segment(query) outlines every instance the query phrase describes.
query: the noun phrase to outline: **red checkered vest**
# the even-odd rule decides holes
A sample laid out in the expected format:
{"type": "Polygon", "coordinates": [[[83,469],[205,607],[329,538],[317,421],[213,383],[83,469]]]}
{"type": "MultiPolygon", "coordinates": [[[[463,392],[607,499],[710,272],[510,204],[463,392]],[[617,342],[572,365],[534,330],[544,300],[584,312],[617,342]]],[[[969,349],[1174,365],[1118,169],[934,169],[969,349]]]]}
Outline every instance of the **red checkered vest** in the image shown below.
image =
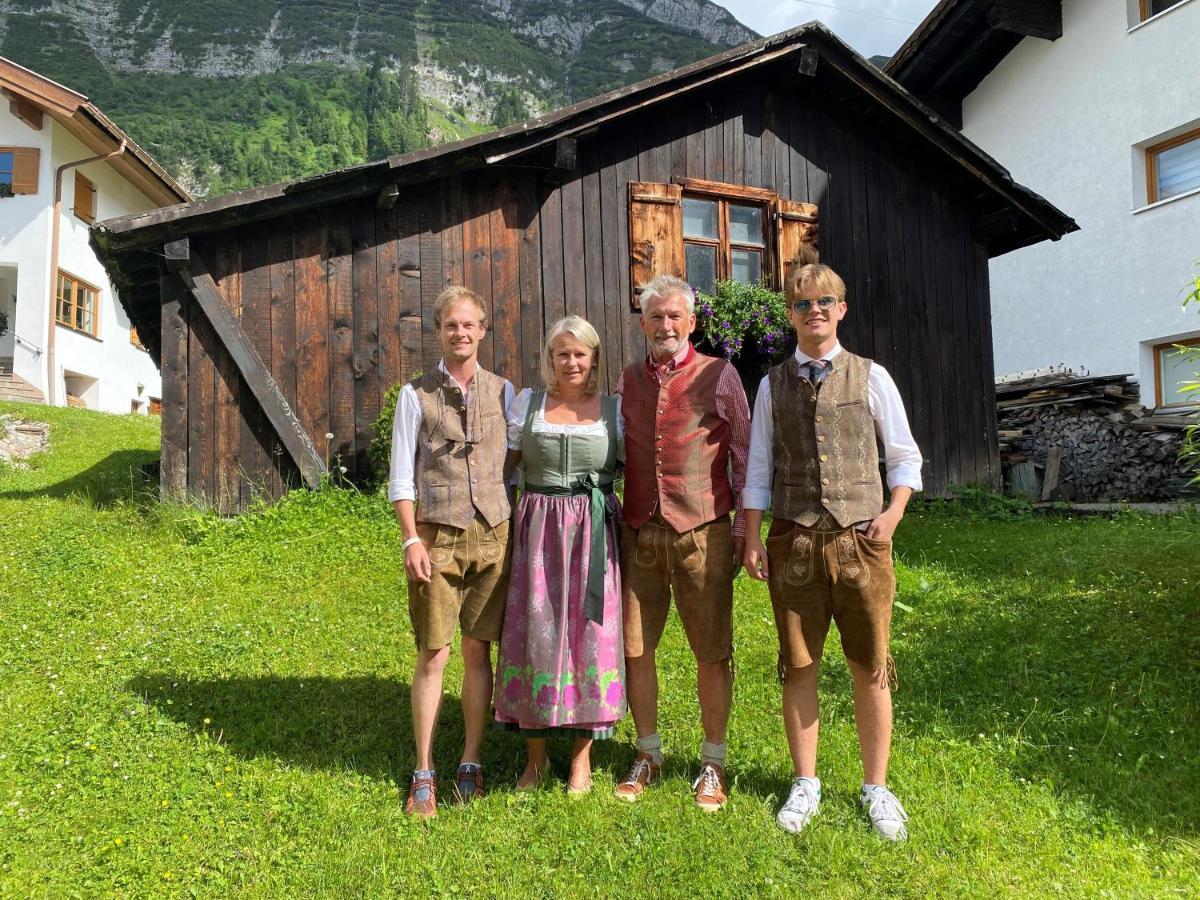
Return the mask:
{"type": "Polygon", "coordinates": [[[730,429],[717,412],[716,388],[728,361],[692,352],[684,363],[667,372],[660,383],[644,361],[627,366],[623,375],[622,411],[625,424],[626,463],[623,520],[636,529],[645,524],[658,506],[665,521],[678,532],[688,531],[726,514],[735,506],[728,473],[730,429]]]}

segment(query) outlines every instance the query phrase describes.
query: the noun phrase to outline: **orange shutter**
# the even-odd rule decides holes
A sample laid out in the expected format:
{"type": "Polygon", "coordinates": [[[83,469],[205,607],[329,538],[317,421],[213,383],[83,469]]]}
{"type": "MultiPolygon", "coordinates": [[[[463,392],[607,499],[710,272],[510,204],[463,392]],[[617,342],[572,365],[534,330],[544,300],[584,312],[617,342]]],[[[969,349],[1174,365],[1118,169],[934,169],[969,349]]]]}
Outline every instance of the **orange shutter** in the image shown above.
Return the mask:
{"type": "Polygon", "coordinates": [[[38,180],[40,156],[40,148],[20,148],[10,148],[14,158],[14,164],[12,191],[14,195],[33,194],[38,193],[38,180]]]}
{"type": "Polygon", "coordinates": [[[813,204],[780,198],[776,208],[779,290],[786,290],[787,281],[796,264],[801,265],[818,262],[818,226],[817,221],[818,207],[813,204]]]}
{"type": "Polygon", "coordinates": [[[671,184],[629,182],[630,243],[630,268],[633,309],[640,309],[639,297],[640,289],[656,275],[668,274],[683,278],[685,274],[682,232],[682,186],[671,184]]]}
{"type": "Polygon", "coordinates": [[[77,217],[90,224],[94,221],[95,213],[95,190],[91,181],[77,171],[75,179],[74,212],[77,217]]]}

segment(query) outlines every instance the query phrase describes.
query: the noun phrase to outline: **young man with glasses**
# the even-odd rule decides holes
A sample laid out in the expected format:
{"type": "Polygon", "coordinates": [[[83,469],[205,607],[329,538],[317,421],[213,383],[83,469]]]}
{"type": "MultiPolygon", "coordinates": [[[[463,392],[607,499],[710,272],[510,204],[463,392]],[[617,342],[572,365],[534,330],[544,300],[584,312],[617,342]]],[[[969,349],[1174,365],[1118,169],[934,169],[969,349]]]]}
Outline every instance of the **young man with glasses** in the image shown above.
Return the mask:
{"type": "Polygon", "coordinates": [[[848,311],[844,281],[828,266],[812,264],[799,267],[788,280],[789,318],[799,342],[794,357],[771,369],[761,383],[755,404],[744,501],[747,535],[743,562],[751,576],[768,582],[779,639],[779,672],[783,685],[783,717],[796,777],[776,820],[781,828],[797,833],[817,814],[821,785],[816,773],[819,716],[817,673],[830,621],[836,622],[853,681],[855,714],[864,773],[860,802],[877,834],[892,841],[906,840],[906,812],[885,784],[892,729],[891,690],[895,675],[888,639],[895,584],[891,539],[912,493],[921,489],[921,454],[913,440],[901,397],[885,368],[841,348],[836,329],[848,311]],[[884,446],[890,502],[885,509],[876,438],[884,446]],[[760,534],[763,512],[771,508],[774,517],[764,546],[760,534]]]}

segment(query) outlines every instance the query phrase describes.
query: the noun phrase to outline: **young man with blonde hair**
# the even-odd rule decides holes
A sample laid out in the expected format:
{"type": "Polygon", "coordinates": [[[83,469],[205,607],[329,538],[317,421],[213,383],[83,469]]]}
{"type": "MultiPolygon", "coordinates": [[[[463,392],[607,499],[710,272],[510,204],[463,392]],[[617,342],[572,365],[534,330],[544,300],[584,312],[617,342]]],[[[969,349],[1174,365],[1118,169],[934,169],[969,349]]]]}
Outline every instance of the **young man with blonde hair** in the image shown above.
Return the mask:
{"type": "Polygon", "coordinates": [[[893,380],[882,366],[842,349],[836,329],[848,310],[845,283],[828,265],[799,266],[788,283],[789,319],[799,342],[795,354],[763,377],[756,399],[744,500],[747,535],[743,562],[751,576],[768,582],[779,639],[779,670],[783,685],[783,718],[796,778],[776,819],[781,828],[798,833],[818,811],[821,784],[816,775],[819,712],[817,673],[830,621],[836,622],[853,680],[855,715],[865,776],[860,801],[876,833],[889,840],[905,840],[907,813],[885,784],[892,729],[891,683],[895,672],[887,644],[895,585],[891,539],[912,493],[921,489],[921,454],[912,437],[904,407],[893,380]],[[885,509],[876,438],[884,446],[890,502],[885,509]],[[766,509],[774,513],[765,548],[759,532],[766,509]]]}
{"type": "Polygon", "coordinates": [[[649,358],[627,366],[618,383],[625,426],[626,464],[621,547],[624,639],[628,699],[637,731],[637,754],[627,778],[616,787],[615,796],[633,802],[658,778],[664,755],[657,727],[658,686],[655,654],[667,617],[672,595],[697,665],[697,691],[705,739],[700,749],[700,772],[694,783],[695,805],[706,811],[720,810],[726,802],[726,727],[732,699],[732,584],[741,557],[743,524],[739,513],[730,523],[730,513],[739,508],[749,440],[749,409],[739,376],[729,361],[697,353],[688,340],[696,325],[693,290],[685,281],[671,276],[657,276],[641,290],[641,326],[650,348],[649,358]]]}
{"type": "Polygon", "coordinates": [[[489,715],[492,681],[490,643],[500,638],[508,581],[510,498],[503,473],[507,448],[505,418],[514,390],[507,380],[478,367],[478,346],[486,331],[486,308],[479,295],[461,286],[449,286],[437,297],[434,310],[436,333],[444,355],[437,368],[402,387],[395,412],[388,496],[402,529],[410,618],[419,654],[411,688],[412,719],[416,749],[416,763],[405,811],[421,817],[435,817],[437,780],[431,752],[442,698],[443,674],[456,628],[460,630],[464,667],[462,697],[465,743],[454,786],[457,798],[465,802],[483,792],[480,746],[489,715]]]}

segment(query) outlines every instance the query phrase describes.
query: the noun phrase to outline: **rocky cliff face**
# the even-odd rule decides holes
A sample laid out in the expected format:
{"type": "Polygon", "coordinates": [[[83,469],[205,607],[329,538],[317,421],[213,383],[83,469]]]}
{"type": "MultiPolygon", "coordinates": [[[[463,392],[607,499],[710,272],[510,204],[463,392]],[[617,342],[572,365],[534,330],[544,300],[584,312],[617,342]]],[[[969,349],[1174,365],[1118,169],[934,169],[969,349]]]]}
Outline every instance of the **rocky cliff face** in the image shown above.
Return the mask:
{"type": "Polygon", "coordinates": [[[183,179],[194,173],[199,189],[223,190],[322,171],[376,154],[398,152],[471,134],[492,125],[531,116],[694,61],[757,37],[711,0],[0,0],[0,54],[88,95],[183,179]],[[386,109],[380,103],[381,69],[391,79],[386,109]]]}

